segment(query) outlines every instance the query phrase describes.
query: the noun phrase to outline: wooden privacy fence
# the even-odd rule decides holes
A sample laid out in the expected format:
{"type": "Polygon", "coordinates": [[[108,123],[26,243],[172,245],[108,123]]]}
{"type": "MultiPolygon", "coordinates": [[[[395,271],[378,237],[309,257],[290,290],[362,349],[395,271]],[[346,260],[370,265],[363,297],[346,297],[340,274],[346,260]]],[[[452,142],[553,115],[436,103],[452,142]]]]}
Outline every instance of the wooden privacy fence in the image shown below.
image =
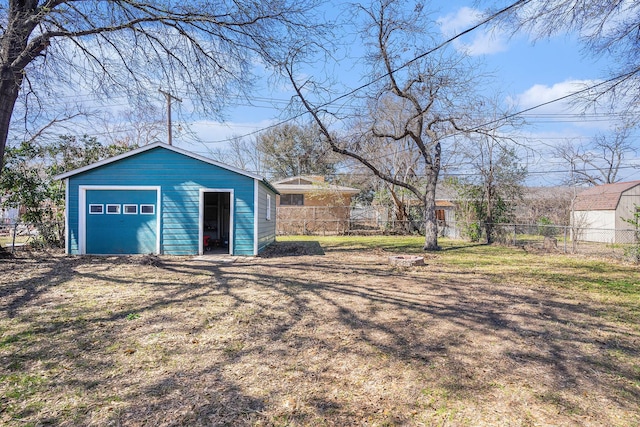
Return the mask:
{"type": "Polygon", "coordinates": [[[350,229],[350,206],[313,207],[295,206],[277,207],[277,234],[299,234],[303,235],[310,234],[343,234],[350,229]]]}

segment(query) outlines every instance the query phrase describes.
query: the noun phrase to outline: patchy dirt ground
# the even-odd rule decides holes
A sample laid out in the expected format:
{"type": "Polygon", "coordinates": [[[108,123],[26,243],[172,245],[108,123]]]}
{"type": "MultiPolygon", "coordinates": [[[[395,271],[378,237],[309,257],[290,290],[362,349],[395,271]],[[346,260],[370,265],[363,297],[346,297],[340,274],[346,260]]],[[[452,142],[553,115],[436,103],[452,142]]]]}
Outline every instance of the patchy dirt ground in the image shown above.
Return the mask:
{"type": "Polygon", "coordinates": [[[377,251],[322,250],[283,247],[263,258],[169,257],[65,257],[57,254],[0,261],[0,424],[11,426],[26,425],[221,426],[253,425],[382,426],[628,426],[640,424],[640,333],[637,327],[611,318],[606,302],[595,302],[572,292],[517,280],[506,281],[468,269],[453,269],[433,258],[424,266],[397,270],[387,264],[387,254],[377,251]]]}

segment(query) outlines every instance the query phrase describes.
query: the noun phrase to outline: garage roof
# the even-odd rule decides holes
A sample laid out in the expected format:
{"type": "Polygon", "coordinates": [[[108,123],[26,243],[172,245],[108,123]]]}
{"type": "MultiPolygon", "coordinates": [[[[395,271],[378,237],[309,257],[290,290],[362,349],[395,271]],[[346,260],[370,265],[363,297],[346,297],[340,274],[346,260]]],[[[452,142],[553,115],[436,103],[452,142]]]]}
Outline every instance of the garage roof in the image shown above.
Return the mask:
{"type": "Polygon", "coordinates": [[[579,211],[602,210],[614,210],[617,208],[620,198],[624,192],[640,184],[640,180],[620,183],[608,184],[595,186],[584,191],[577,195],[574,205],[574,210],[579,211]]]}
{"type": "Polygon", "coordinates": [[[263,182],[268,187],[273,191],[279,194],[277,190],[263,177],[223,163],[210,159],[180,148],[160,142],[150,144],[146,145],[119,155],[102,160],[83,167],[72,170],[56,176],[53,178],[61,180],[90,170],[91,170],[150,150],[157,148],[161,148],[169,150],[216,166],[263,182]]]}

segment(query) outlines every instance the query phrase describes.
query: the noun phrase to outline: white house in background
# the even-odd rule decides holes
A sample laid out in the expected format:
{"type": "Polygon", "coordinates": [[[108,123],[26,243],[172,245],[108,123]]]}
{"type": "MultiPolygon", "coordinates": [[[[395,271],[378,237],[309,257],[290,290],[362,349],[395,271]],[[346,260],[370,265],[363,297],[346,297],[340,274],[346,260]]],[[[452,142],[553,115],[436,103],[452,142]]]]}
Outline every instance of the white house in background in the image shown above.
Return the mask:
{"type": "MultiPolygon", "coordinates": [[[[19,216],[19,210],[15,208],[5,208],[0,205],[0,224],[13,224],[18,220],[19,216]]],[[[3,202],[2,196],[0,196],[0,203],[3,202]]]]}
{"type": "Polygon", "coordinates": [[[627,182],[601,185],[590,188],[578,194],[574,202],[572,217],[572,226],[582,229],[577,239],[584,241],[614,243],[634,243],[636,230],[624,219],[632,219],[634,214],[640,207],[640,181],[627,182]]]}

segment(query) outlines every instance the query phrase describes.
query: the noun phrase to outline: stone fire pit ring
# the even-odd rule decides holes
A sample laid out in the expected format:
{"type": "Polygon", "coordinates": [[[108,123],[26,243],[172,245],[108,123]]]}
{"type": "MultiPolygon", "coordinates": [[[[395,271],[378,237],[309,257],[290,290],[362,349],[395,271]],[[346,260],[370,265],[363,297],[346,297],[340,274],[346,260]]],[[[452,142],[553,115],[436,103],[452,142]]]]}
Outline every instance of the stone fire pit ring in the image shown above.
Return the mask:
{"type": "Polygon", "coordinates": [[[407,267],[424,265],[424,257],[420,256],[402,255],[396,256],[390,256],[388,261],[390,265],[402,267],[407,267]]]}

